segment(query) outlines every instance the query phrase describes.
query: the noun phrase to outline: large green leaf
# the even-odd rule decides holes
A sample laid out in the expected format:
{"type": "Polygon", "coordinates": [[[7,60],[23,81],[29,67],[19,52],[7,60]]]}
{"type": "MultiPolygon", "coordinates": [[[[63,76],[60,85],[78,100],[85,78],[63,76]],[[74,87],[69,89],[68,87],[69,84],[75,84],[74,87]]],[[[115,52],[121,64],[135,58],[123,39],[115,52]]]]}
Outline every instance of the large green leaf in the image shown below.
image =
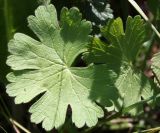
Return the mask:
{"type": "MultiPolygon", "coordinates": [[[[115,20],[111,20],[106,26],[102,28],[102,33],[104,37],[108,40],[110,44],[107,44],[97,39],[93,39],[96,40],[92,47],[91,48],[91,53],[88,59],[93,61],[91,62],[98,63],[105,63],[109,65],[109,67],[113,69],[118,75],[117,80],[115,83],[115,85],[119,91],[120,96],[119,100],[121,105],[118,107],[122,108],[122,104],[124,108],[141,101],[142,98],[145,99],[152,96],[153,94],[149,80],[144,76],[143,72],[142,72],[136,68],[134,64],[140,48],[141,48],[143,43],[145,42],[146,34],[146,30],[144,22],[140,17],[140,16],[133,17],[135,18],[128,17],[126,25],[125,32],[124,31],[122,20],[119,17],[115,20]]],[[[133,115],[134,114],[139,111],[139,110],[142,106],[136,108],[132,110],[133,115]]]]}
{"type": "Polygon", "coordinates": [[[106,106],[112,106],[112,101],[116,99],[117,92],[113,84],[116,74],[111,71],[104,65],[92,65],[88,67],[76,67],[72,66],[76,58],[81,54],[86,51],[90,38],[88,34],[91,32],[91,26],[90,22],[81,19],[82,17],[77,8],[71,8],[70,10],[63,8],[60,19],[60,25],[59,25],[55,8],[53,5],[48,5],[44,6],[40,6],[35,12],[35,16],[29,16],[28,18],[29,26],[41,41],[38,41],[26,35],[20,33],[16,33],[13,40],[10,41],[8,45],[10,54],[12,55],[8,56],[7,63],[13,71],[8,74],[7,78],[11,83],[7,85],[7,93],[11,96],[15,97],[16,104],[29,102],[38,95],[42,93],[43,94],[39,100],[31,106],[29,111],[32,113],[31,117],[31,121],[37,123],[43,122],[43,126],[46,130],[50,130],[54,127],[58,128],[64,123],[66,116],[68,106],[70,105],[72,112],[72,120],[77,127],[82,127],[86,123],[89,127],[95,125],[100,117],[104,115],[102,108],[95,103],[95,101],[106,106]]]}

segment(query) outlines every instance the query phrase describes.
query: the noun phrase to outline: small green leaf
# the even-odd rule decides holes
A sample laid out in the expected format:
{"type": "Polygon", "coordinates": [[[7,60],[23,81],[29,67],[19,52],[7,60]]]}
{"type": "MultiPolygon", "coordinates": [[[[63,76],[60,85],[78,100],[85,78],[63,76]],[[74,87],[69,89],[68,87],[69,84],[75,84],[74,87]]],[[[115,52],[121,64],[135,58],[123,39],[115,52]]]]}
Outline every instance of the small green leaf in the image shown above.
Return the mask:
{"type": "Polygon", "coordinates": [[[102,33],[106,38],[107,39],[111,42],[113,47],[119,49],[119,52],[121,52],[124,58],[127,62],[135,60],[138,52],[140,48],[145,40],[146,36],[146,30],[145,25],[143,19],[139,16],[134,17],[134,19],[130,17],[128,17],[126,24],[126,26],[125,33],[124,33],[122,20],[119,18],[118,18],[115,20],[111,20],[107,25],[107,26],[102,29],[102,33]]]}
{"type": "MultiPolygon", "coordinates": [[[[141,101],[141,98],[145,99],[149,97],[153,96],[153,91],[150,84],[149,80],[144,76],[143,72],[142,72],[136,68],[134,64],[138,53],[143,44],[146,40],[146,30],[144,22],[141,18],[140,16],[137,16],[133,18],[132,17],[128,17],[126,24],[125,33],[124,30],[122,20],[118,18],[114,20],[110,20],[105,27],[102,28],[102,35],[108,40],[109,44],[107,44],[95,38],[94,40],[98,40],[99,41],[94,41],[93,46],[91,46],[91,53],[88,60],[92,60],[92,62],[100,64],[107,63],[110,68],[116,72],[118,76],[116,82],[115,81],[115,86],[119,91],[119,101],[120,105],[117,105],[119,109],[127,107],[140,101],[141,101]]],[[[133,110],[132,111],[133,114],[137,113],[141,107],[139,106],[133,110]]]]}
{"type": "Polygon", "coordinates": [[[13,40],[10,41],[8,45],[10,54],[7,59],[7,63],[13,71],[7,75],[7,78],[11,83],[7,85],[7,92],[10,96],[15,97],[15,103],[19,104],[22,103],[27,103],[40,94],[43,94],[38,101],[32,105],[29,111],[32,113],[31,117],[31,121],[37,123],[42,122],[42,126],[47,130],[51,130],[53,128],[59,128],[65,121],[68,106],[70,106],[72,110],[72,120],[78,128],[86,124],[90,127],[95,125],[99,118],[103,117],[104,113],[101,107],[96,104],[95,101],[105,106],[112,106],[112,102],[117,98],[117,92],[113,84],[116,74],[107,68],[106,65],[94,65],[87,67],[76,67],[72,66],[77,56],[87,51],[87,46],[90,39],[89,34],[91,31],[91,24],[87,20],[81,20],[82,16],[77,8],[72,8],[69,10],[66,8],[62,8],[60,24],[59,25],[55,8],[53,5],[46,5],[44,6],[39,6],[35,12],[35,16],[29,16],[28,18],[29,26],[34,32],[40,40],[38,41],[26,35],[20,33],[16,33],[13,40]]]}

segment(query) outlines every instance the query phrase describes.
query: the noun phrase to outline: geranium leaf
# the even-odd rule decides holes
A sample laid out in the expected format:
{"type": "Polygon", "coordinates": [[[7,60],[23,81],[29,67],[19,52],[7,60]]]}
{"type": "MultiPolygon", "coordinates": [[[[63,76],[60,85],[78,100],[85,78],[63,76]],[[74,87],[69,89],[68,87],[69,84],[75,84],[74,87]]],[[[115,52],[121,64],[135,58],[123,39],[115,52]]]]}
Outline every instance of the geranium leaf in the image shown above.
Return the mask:
{"type": "Polygon", "coordinates": [[[90,39],[89,34],[91,31],[91,23],[82,19],[82,17],[77,8],[72,8],[69,10],[66,8],[62,8],[60,24],[58,23],[56,11],[54,5],[46,5],[44,6],[40,6],[35,12],[35,16],[29,16],[28,18],[29,26],[34,32],[40,40],[38,41],[24,34],[18,33],[14,34],[14,39],[10,41],[8,45],[10,54],[7,59],[7,63],[13,71],[7,75],[7,78],[11,83],[7,85],[7,93],[11,96],[15,97],[15,101],[17,104],[22,103],[27,103],[40,94],[42,94],[39,100],[31,106],[29,111],[32,113],[31,117],[31,121],[37,123],[42,122],[43,127],[47,130],[50,130],[55,127],[59,128],[65,121],[68,106],[70,106],[72,110],[72,120],[77,127],[81,127],[85,124],[90,127],[96,124],[99,118],[103,117],[104,113],[101,107],[94,102],[97,102],[105,106],[112,106],[112,102],[117,98],[117,92],[113,84],[116,74],[107,68],[106,65],[93,65],[86,67],[76,67],[72,66],[77,56],[87,51],[87,46],[90,39]]]}
{"type": "MultiPolygon", "coordinates": [[[[153,96],[153,91],[151,88],[150,81],[144,75],[142,71],[137,68],[136,67],[134,63],[135,63],[139,50],[142,46],[142,45],[146,40],[146,30],[144,21],[142,20],[140,16],[137,16],[133,18],[132,17],[128,17],[126,24],[125,33],[124,30],[122,20],[118,18],[114,20],[110,20],[105,27],[103,27],[101,31],[102,31],[103,36],[107,39],[109,43],[107,44],[95,38],[94,40],[98,40],[99,41],[94,41],[93,46],[91,46],[91,53],[88,60],[89,60],[97,64],[102,63],[106,63],[112,69],[117,73],[118,77],[117,76],[117,80],[115,83],[116,88],[119,90],[119,99],[121,106],[118,107],[120,108],[124,108],[141,101],[142,98],[145,99],[149,97],[153,96]]],[[[133,110],[132,111],[133,114],[138,113],[142,107],[139,106],[133,110]]]]}

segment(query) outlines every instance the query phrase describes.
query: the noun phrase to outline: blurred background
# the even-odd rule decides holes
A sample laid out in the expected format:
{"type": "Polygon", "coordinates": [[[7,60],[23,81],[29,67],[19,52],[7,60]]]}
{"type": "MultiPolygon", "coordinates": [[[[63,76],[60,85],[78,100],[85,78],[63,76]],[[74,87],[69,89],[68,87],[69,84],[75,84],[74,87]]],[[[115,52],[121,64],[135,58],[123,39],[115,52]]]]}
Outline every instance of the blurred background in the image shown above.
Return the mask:
{"type": "MultiPolygon", "coordinates": [[[[7,49],[7,45],[8,41],[12,38],[15,32],[21,32],[29,35],[36,38],[32,31],[27,27],[27,20],[26,18],[30,15],[34,14],[34,10],[41,4],[49,3],[49,0],[0,0],[0,132],[15,133],[23,132],[22,130],[17,128],[9,119],[12,118],[22,125],[32,133],[46,133],[41,127],[41,125],[36,125],[30,122],[30,114],[28,113],[28,109],[31,103],[23,105],[24,104],[16,105],[14,103],[14,99],[7,96],[5,86],[8,83],[5,77],[10,68],[5,65],[7,55],[8,55],[7,49]]],[[[75,6],[79,8],[82,13],[84,19],[91,21],[93,25],[93,30],[92,34],[98,36],[99,31],[99,27],[107,23],[108,20],[114,18],[121,17],[125,23],[128,15],[133,16],[137,15],[138,13],[128,2],[127,0],[50,0],[55,6],[57,10],[58,16],[59,16],[61,8],[65,6],[69,8],[75,6]]],[[[107,132],[120,133],[124,133],[142,130],[156,127],[160,126],[160,109],[157,104],[157,108],[153,110],[147,106],[144,106],[145,114],[133,118],[129,116],[122,117],[108,122],[102,126],[97,126],[93,129],[89,129],[85,127],[81,129],[77,129],[71,122],[69,117],[64,126],[59,131],[53,130],[52,133],[60,132],[61,133],[80,133],[89,132],[98,133],[107,132]]],[[[138,0],[136,1],[159,31],[160,31],[160,0],[138,0]]],[[[144,72],[148,77],[152,78],[152,73],[150,69],[150,59],[154,53],[159,52],[159,40],[154,34],[151,39],[150,48],[148,53],[146,62],[148,65],[144,72]]],[[[158,133],[158,130],[154,131],[158,133]]],[[[143,49],[142,52],[143,55],[143,49]]]]}

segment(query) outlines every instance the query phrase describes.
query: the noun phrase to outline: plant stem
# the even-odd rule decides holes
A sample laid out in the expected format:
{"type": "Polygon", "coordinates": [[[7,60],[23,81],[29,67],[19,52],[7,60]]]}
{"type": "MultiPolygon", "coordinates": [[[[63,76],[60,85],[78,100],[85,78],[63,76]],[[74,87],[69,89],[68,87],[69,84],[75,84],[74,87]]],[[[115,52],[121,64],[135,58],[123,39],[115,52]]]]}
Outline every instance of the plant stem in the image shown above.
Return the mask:
{"type": "Polygon", "coordinates": [[[3,99],[1,95],[0,97],[0,101],[1,101],[3,108],[4,106],[5,111],[10,118],[11,116],[10,112],[3,99]]]}
{"type": "Polygon", "coordinates": [[[155,127],[157,128],[153,128],[146,130],[135,132],[132,133],[158,133],[156,132],[160,131],[160,127],[155,127]]]}
{"type": "Polygon", "coordinates": [[[26,133],[32,133],[30,131],[25,128],[20,124],[16,121],[11,118],[10,117],[10,122],[14,125],[21,129],[22,130],[26,133]]]}
{"type": "Polygon", "coordinates": [[[5,104],[5,103],[2,97],[0,95],[0,100],[2,104],[2,105],[4,108],[5,109],[2,108],[1,112],[6,119],[10,124],[12,124],[13,127],[16,132],[16,133],[20,133],[16,127],[20,128],[22,130],[26,133],[32,133],[29,131],[20,124],[11,118],[11,114],[10,114],[9,110],[5,104]],[[8,114],[5,113],[6,111],[7,113],[8,114]]]}
{"type": "Polygon", "coordinates": [[[0,129],[1,129],[6,133],[8,132],[0,125],[0,129]]]}
{"type": "Polygon", "coordinates": [[[13,25],[12,10],[12,9],[8,0],[4,0],[4,16],[5,22],[6,26],[5,24],[6,35],[7,41],[11,39],[13,35],[13,28],[14,30],[13,25]]]}
{"type": "MultiPolygon", "coordinates": [[[[15,133],[19,133],[19,129],[18,131],[17,127],[26,133],[32,133],[30,131],[25,128],[20,124],[16,121],[11,118],[8,117],[3,110],[1,112],[8,122],[8,123],[12,125],[14,130],[17,132],[15,133]]],[[[1,129],[1,125],[0,127],[1,129]]]]}
{"type": "Polygon", "coordinates": [[[144,19],[146,21],[149,23],[152,29],[156,34],[160,39],[160,34],[158,30],[156,28],[150,21],[149,19],[139,6],[134,0],[128,0],[131,5],[135,8],[144,19]]]}
{"type": "Polygon", "coordinates": [[[2,109],[0,113],[2,114],[9,124],[11,124],[9,120],[9,118],[6,114],[3,109],[2,109]]]}

